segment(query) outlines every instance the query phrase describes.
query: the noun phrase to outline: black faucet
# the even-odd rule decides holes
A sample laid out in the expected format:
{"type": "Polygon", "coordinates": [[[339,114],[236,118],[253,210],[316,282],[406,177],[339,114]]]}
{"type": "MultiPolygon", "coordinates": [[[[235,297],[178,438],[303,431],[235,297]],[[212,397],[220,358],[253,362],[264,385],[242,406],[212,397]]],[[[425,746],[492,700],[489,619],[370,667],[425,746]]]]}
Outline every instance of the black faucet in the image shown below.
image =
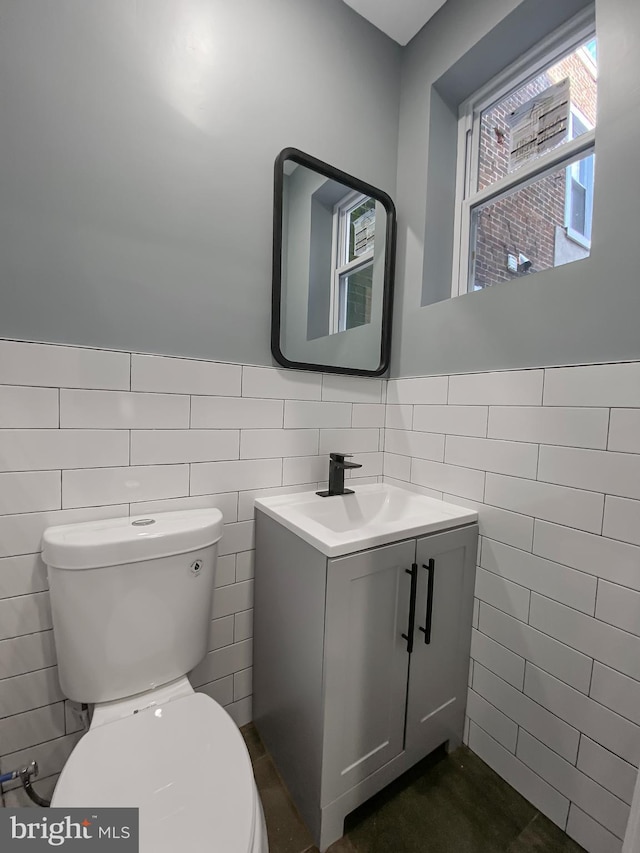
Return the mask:
{"type": "Polygon", "coordinates": [[[362,468],[361,464],[349,462],[345,461],[345,458],[352,455],[344,453],[330,453],[328,490],[322,491],[318,491],[317,494],[323,497],[350,494],[354,494],[353,490],[344,488],[344,473],[345,469],[353,469],[362,468]]]}

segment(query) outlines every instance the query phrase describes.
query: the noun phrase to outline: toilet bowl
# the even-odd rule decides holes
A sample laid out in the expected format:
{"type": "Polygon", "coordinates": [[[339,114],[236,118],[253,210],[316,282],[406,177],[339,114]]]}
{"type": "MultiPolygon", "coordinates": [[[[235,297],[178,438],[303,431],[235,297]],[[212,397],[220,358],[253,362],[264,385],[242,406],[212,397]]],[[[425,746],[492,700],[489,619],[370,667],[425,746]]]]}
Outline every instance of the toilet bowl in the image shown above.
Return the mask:
{"type": "Polygon", "coordinates": [[[52,527],[44,533],[43,558],[48,567],[53,620],[61,686],[68,697],[94,706],[90,729],[79,741],[63,769],[51,800],[54,807],[135,807],[139,808],[140,853],[168,853],[180,849],[193,853],[268,853],[266,826],[248,752],[238,728],[223,708],[208,696],[194,691],[186,676],[207,651],[218,541],[222,531],[222,517],[218,510],[201,510],[52,527]]]}
{"type": "Polygon", "coordinates": [[[251,764],[242,736],[225,710],[205,694],[192,693],[165,701],[161,695],[147,694],[144,701],[154,702],[136,714],[132,713],[113,721],[93,726],[77,745],[64,768],[53,795],[52,807],[114,807],[135,806],[139,808],[140,850],[167,853],[182,849],[191,853],[267,853],[266,834],[260,801],[254,781],[251,764]]]}

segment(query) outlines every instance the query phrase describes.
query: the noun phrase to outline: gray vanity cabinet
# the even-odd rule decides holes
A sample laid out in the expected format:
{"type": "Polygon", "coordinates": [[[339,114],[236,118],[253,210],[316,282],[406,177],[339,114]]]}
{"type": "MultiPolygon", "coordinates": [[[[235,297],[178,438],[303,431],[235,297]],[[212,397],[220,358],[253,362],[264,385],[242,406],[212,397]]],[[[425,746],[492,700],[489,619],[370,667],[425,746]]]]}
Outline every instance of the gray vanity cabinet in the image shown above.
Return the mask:
{"type": "Polygon", "coordinates": [[[476,524],[330,559],[261,511],[257,511],[254,630],[254,721],[321,852],[343,834],[343,817],[442,743],[458,746],[462,736],[470,645],[477,534],[476,524]],[[430,636],[425,619],[431,611],[430,636]]]}
{"type": "Polygon", "coordinates": [[[408,541],[328,561],[327,576],[324,663],[325,696],[322,803],[330,802],[354,786],[402,752],[409,657],[401,633],[406,630],[409,610],[410,578],[407,571],[414,559],[415,541],[408,541]]]}
{"type": "Polygon", "coordinates": [[[405,748],[409,752],[427,754],[440,744],[448,741],[450,747],[459,744],[464,723],[469,664],[477,540],[476,525],[454,531],[431,535],[417,540],[416,560],[418,576],[414,643],[410,659],[410,674],[408,686],[405,748]],[[427,618],[431,612],[430,633],[427,618]],[[429,576],[431,576],[431,592],[429,596],[429,576]]]}

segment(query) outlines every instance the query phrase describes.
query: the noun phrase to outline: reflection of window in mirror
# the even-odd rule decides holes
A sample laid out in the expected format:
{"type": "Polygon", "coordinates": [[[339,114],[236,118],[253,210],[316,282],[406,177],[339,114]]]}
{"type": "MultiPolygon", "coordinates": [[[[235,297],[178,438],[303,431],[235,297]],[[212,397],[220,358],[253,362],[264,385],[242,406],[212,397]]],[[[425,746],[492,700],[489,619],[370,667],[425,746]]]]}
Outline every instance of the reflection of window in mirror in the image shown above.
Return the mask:
{"type": "Polygon", "coordinates": [[[358,192],[351,192],[335,205],[333,223],[333,264],[331,310],[331,332],[335,333],[371,323],[371,312],[375,231],[375,200],[358,192]]]}

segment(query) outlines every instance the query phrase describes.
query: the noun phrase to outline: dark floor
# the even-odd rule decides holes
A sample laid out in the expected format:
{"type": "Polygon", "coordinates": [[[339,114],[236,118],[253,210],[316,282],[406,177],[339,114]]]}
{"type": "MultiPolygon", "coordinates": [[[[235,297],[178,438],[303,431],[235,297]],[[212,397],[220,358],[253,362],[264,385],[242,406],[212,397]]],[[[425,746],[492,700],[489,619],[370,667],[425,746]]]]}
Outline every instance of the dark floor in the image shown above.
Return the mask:
{"type": "MultiPolygon", "coordinates": [[[[463,746],[449,756],[442,749],[430,756],[349,816],[346,822],[346,835],[329,849],[329,853],[584,853],[583,849],[570,839],[467,748],[463,746]]],[[[242,729],[253,762],[255,775],[265,814],[269,839],[269,853],[318,853],[253,725],[249,724],[242,729]]]]}

